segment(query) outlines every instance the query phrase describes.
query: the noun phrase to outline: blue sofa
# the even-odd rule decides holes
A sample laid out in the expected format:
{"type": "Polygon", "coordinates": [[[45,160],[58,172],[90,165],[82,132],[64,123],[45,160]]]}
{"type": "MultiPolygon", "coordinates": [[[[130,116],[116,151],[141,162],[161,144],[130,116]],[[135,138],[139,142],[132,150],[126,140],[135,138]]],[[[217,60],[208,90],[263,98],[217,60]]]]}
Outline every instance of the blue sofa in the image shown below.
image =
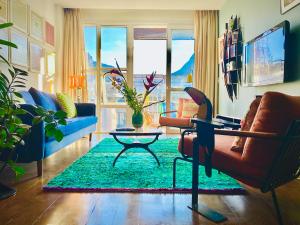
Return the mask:
{"type": "MultiPolygon", "coordinates": [[[[58,151],[64,147],[89,134],[91,141],[92,134],[96,129],[97,120],[96,113],[96,108],[95,104],[87,103],[76,103],[77,113],[77,117],[73,118],[67,119],[67,126],[59,125],[59,129],[63,132],[64,138],[61,142],[57,142],[53,137],[49,138],[45,136],[44,122],[32,127],[32,132],[25,140],[25,146],[20,146],[17,150],[17,162],[22,163],[27,163],[35,161],[37,162],[38,175],[42,176],[42,160],[47,157],[58,151]]],[[[21,107],[34,115],[34,106],[37,105],[41,106],[48,110],[56,111],[61,110],[54,96],[37,90],[31,87],[28,91],[21,92],[26,104],[21,104],[21,107]]],[[[21,117],[22,121],[26,124],[32,125],[33,116],[28,114],[21,117]]]]}

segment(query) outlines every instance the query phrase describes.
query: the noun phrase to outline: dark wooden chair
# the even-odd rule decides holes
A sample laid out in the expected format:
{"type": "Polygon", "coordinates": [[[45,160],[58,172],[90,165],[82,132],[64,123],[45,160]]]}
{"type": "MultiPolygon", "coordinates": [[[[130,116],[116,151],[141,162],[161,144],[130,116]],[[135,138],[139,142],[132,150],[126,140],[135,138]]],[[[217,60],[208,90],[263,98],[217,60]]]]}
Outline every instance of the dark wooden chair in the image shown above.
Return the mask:
{"type": "MultiPolygon", "coordinates": [[[[264,193],[271,192],[279,224],[283,224],[275,189],[299,177],[300,173],[300,97],[296,97],[274,92],[268,92],[263,96],[250,131],[226,130],[222,128],[221,124],[210,121],[198,119],[191,119],[196,125],[195,130],[189,130],[189,134],[183,133],[179,146],[179,151],[193,163],[192,202],[191,209],[216,222],[225,221],[226,217],[198,203],[198,185],[199,165],[205,166],[206,175],[211,177],[211,170],[216,169],[252,187],[260,189],[264,193]],[[247,139],[244,149],[242,153],[231,151],[231,143],[234,136],[246,137],[247,139]]],[[[176,158],[173,163],[176,165],[176,158]]],[[[174,187],[176,181],[174,177],[174,187]]]]}

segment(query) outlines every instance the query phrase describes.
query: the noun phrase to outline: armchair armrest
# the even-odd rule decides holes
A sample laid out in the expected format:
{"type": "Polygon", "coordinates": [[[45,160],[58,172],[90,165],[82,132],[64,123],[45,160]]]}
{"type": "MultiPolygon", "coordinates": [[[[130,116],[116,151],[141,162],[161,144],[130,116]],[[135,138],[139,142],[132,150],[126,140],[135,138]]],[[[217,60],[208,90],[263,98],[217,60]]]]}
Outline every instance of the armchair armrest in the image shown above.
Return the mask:
{"type": "Polygon", "coordinates": [[[168,111],[160,113],[160,117],[163,115],[172,113],[176,113],[178,111],[175,110],[173,111],[168,111]]]}
{"type": "Polygon", "coordinates": [[[234,136],[245,137],[254,138],[269,139],[280,140],[284,139],[284,136],[282,136],[276,133],[260,132],[239,131],[235,130],[231,130],[215,129],[215,134],[222,135],[234,136]]]}
{"type": "Polygon", "coordinates": [[[95,116],[96,114],[96,105],[92,103],[77,103],[75,104],[77,111],[77,115],[80,116],[95,116]]]}

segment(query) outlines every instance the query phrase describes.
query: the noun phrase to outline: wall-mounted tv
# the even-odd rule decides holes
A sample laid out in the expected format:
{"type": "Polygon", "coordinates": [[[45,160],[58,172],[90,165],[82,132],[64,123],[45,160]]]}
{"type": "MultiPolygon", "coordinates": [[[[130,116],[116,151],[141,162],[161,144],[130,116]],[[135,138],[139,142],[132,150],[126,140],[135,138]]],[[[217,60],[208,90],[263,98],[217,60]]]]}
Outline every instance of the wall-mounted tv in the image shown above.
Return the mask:
{"type": "Polygon", "coordinates": [[[290,25],[288,21],[285,21],[272,28],[250,41],[246,43],[245,48],[245,63],[243,83],[246,86],[257,86],[275,84],[284,82],[287,76],[287,62],[289,29],[290,25]]]}

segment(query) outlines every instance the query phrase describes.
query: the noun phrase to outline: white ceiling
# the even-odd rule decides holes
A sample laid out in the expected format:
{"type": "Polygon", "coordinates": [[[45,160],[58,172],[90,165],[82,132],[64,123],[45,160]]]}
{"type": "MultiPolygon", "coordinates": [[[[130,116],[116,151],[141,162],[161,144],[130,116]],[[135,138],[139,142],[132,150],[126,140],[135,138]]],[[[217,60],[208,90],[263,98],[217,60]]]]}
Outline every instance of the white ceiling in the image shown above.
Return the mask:
{"type": "Polygon", "coordinates": [[[185,10],[208,9],[220,9],[223,4],[226,0],[52,0],[58,4],[65,8],[83,8],[88,9],[86,8],[93,9],[150,9],[177,10],[185,10]]]}

